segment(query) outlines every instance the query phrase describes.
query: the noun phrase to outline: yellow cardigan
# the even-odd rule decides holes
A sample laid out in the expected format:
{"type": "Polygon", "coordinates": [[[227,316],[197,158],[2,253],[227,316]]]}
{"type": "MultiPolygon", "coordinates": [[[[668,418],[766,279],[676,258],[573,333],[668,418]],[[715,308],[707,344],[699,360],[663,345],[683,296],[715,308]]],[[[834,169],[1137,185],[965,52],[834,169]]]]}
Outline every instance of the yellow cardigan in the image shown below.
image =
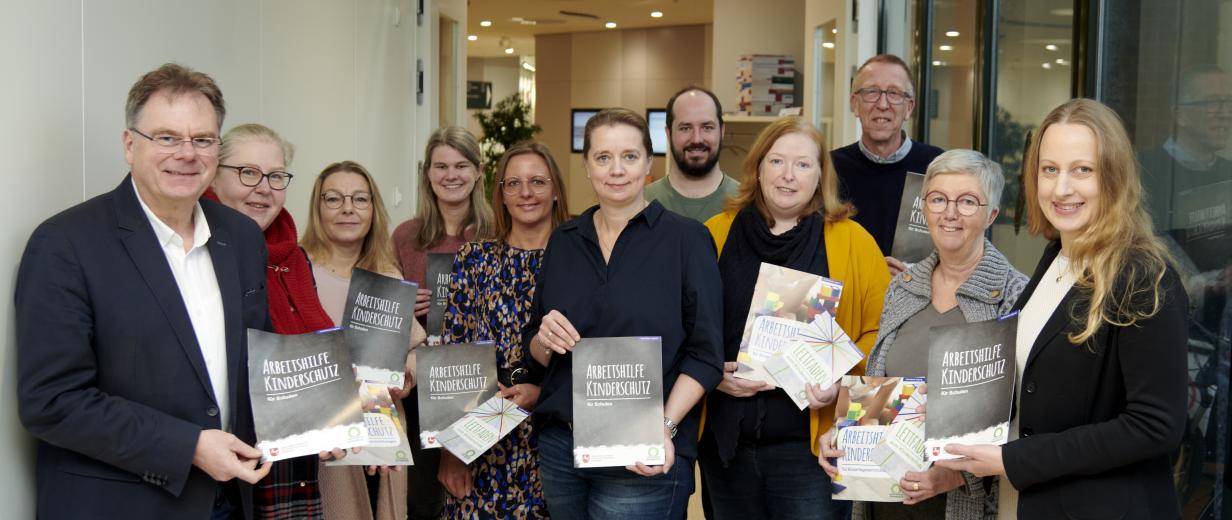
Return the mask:
{"type": "MultiPolygon", "coordinates": [[[[824,239],[830,278],[843,282],[836,320],[839,325],[855,342],[866,356],[849,374],[863,376],[867,359],[879,331],[879,322],[885,294],[891,279],[885,259],[872,236],[858,224],[848,218],[824,224],[824,239]]],[[[815,456],[819,453],[817,439],[833,425],[834,406],[811,411],[810,429],[811,447],[815,456]]],[[[737,212],[729,211],[714,216],[705,223],[721,253],[737,212]]]]}

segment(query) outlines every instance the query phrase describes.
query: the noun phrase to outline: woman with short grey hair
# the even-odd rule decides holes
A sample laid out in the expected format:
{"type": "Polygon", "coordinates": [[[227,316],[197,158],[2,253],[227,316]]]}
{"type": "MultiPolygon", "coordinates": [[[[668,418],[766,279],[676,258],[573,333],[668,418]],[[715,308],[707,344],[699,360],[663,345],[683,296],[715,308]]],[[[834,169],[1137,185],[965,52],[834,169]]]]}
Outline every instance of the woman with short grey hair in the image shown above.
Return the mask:
{"type": "MultiPolygon", "coordinates": [[[[886,292],[878,335],[867,363],[867,376],[925,376],[927,371],[929,329],[934,326],[995,319],[1009,311],[1028,281],[985,237],[986,230],[995,221],[1005,181],[1000,166],[975,150],[957,149],[940,154],[927,168],[922,193],[926,219],[935,251],[894,278],[886,292]]],[[[908,472],[900,482],[905,499],[903,503],[856,503],[853,518],[938,518],[972,520],[995,518],[995,483],[964,473],[935,466],[923,472],[908,472]]],[[[821,465],[833,476],[834,469],[825,458],[841,455],[828,436],[822,437],[821,465]]]]}

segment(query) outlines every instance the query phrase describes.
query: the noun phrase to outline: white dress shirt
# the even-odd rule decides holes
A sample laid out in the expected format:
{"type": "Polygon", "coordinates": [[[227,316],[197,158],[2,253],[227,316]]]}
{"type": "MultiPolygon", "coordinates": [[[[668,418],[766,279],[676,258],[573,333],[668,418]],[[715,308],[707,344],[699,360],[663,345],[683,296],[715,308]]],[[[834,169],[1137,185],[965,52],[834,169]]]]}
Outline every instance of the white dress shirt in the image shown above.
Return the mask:
{"type": "Polygon", "coordinates": [[[134,191],[168,261],[191,321],[192,327],[203,357],[219,412],[220,423],[223,430],[229,430],[229,401],[225,322],[221,294],[209,250],[206,245],[211,235],[207,220],[199,203],[194,206],[193,217],[194,228],[192,246],[186,253],[183,238],[157,217],[142,199],[134,184],[134,191]]]}

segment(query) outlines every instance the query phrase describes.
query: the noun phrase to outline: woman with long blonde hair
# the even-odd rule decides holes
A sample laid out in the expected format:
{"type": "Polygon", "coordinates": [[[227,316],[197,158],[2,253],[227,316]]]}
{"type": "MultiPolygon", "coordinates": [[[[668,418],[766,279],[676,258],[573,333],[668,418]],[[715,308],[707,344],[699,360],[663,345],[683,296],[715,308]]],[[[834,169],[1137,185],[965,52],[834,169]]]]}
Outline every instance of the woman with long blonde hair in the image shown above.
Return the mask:
{"type": "Polygon", "coordinates": [[[1147,519],[1180,517],[1168,456],[1178,447],[1185,423],[1186,383],[1187,300],[1182,284],[1143,207],[1140,174],[1130,140],[1119,117],[1105,105],[1089,99],[1073,99],[1050,112],[1034,135],[1025,161],[1024,180],[1030,232],[1052,240],[1015,308],[1020,311],[1016,347],[1018,391],[1007,445],[946,446],[947,450],[966,458],[937,464],[979,475],[1000,475],[999,518],[1102,518],[1147,519]]]}

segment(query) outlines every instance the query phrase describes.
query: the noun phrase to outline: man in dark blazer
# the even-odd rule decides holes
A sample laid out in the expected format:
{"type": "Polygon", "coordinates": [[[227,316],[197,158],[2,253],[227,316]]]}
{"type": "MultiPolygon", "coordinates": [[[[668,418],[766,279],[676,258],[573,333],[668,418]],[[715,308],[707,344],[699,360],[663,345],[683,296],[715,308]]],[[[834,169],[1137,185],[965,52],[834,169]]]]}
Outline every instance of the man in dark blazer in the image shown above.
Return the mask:
{"type": "Polygon", "coordinates": [[[268,472],[268,464],[259,466],[247,389],[246,328],[268,329],[263,236],[251,218],[208,200],[197,201],[217,171],[220,129],[225,111],[221,92],[209,76],[171,63],[143,76],[130,90],[122,145],[132,173],[114,190],[62,212],[41,224],[28,241],[16,282],[18,388],[20,419],[38,440],[37,503],[39,518],[194,519],[248,517],[251,513],[251,486],[268,472]]]}

